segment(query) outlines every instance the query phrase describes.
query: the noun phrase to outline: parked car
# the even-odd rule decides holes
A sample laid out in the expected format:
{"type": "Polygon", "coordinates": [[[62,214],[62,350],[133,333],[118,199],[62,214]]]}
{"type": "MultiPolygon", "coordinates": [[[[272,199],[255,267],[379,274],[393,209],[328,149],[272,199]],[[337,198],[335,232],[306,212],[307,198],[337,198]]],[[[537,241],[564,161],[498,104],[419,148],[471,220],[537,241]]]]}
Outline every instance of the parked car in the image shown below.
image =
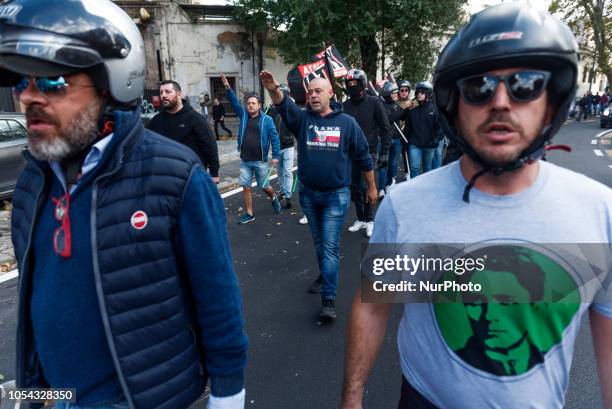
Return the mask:
{"type": "Polygon", "coordinates": [[[610,107],[606,107],[601,114],[600,119],[600,127],[603,128],[607,128],[611,123],[612,125],[612,110],[610,107]]]}
{"type": "Polygon", "coordinates": [[[0,113],[0,200],[8,199],[12,196],[16,183],[18,177],[25,165],[25,160],[22,154],[27,145],[27,134],[25,118],[23,114],[13,113],[0,113]]]}

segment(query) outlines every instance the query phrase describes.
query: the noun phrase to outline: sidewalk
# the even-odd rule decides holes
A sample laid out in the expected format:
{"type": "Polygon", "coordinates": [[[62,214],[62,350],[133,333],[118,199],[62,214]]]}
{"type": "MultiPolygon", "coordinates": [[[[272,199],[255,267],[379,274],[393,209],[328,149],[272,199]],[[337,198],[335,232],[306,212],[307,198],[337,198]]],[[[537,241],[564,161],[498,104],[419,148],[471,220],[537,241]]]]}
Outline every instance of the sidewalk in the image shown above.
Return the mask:
{"type": "Polygon", "coordinates": [[[8,271],[13,268],[12,264],[14,260],[14,256],[10,234],[10,212],[6,211],[0,211],[0,275],[8,271]],[[10,262],[11,266],[8,265],[10,262]]]}

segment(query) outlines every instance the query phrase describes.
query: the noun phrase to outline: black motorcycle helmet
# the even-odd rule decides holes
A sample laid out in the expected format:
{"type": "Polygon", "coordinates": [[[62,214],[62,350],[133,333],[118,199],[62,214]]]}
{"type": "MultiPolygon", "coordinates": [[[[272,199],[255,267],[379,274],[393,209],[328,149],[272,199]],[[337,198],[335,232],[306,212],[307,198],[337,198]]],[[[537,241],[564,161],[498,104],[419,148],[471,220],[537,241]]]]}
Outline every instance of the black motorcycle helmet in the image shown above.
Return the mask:
{"type": "Polygon", "coordinates": [[[464,200],[469,202],[469,191],[477,178],[486,172],[500,173],[516,169],[543,156],[546,145],[558,130],[566,118],[570,104],[575,94],[579,56],[577,43],[569,27],[552,16],[523,4],[508,3],[486,9],[472,17],[469,23],[454,35],[443,50],[438,60],[434,75],[434,97],[438,112],[439,120],[447,136],[455,141],[462,151],[482,166],[482,170],[475,175],[465,189],[464,200]],[[456,82],[463,78],[496,69],[518,67],[522,66],[545,70],[552,73],[547,89],[552,95],[551,101],[558,101],[557,111],[550,125],[544,128],[536,139],[514,162],[499,166],[488,163],[480,157],[462,137],[455,127],[455,122],[459,95],[456,82]]]}
{"type": "Polygon", "coordinates": [[[361,88],[365,90],[368,86],[368,82],[366,72],[360,69],[351,69],[347,74],[345,78],[345,86],[349,87],[348,86],[348,82],[352,80],[357,80],[358,83],[361,88]]]}
{"type": "Polygon", "coordinates": [[[143,39],[133,20],[120,8],[110,0],[6,0],[0,4],[0,86],[13,86],[21,76],[46,77],[58,76],[76,72],[88,72],[99,90],[106,91],[115,106],[135,106],[140,100],[144,92],[145,64],[143,39]]]}
{"type": "Polygon", "coordinates": [[[418,92],[424,92],[428,99],[430,99],[432,95],[433,91],[433,87],[431,83],[428,81],[420,81],[415,87],[415,93],[418,92]]]}
{"type": "Polygon", "coordinates": [[[384,98],[390,98],[393,92],[398,92],[398,88],[397,84],[388,81],[386,82],[385,82],[380,93],[380,95],[384,98]]]}

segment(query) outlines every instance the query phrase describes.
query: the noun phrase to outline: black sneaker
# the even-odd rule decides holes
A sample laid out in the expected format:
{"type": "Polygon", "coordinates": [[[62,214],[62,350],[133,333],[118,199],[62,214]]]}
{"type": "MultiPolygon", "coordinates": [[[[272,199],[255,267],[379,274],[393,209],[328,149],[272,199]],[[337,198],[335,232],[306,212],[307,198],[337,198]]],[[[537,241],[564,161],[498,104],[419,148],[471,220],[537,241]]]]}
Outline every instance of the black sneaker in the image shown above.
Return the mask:
{"type": "Polygon", "coordinates": [[[292,203],[290,198],[285,198],[285,200],[283,204],[283,208],[286,209],[291,209],[292,207],[292,203]]]}
{"type": "Polygon", "coordinates": [[[322,288],[322,275],[319,275],[315,281],[311,284],[308,290],[308,292],[315,294],[317,294],[321,292],[322,288]]]}
{"type": "Polygon", "coordinates": [[[319,317],[323,319],[329,319],[331,320],[336,319],[336,313],[335,300],[333,299],[322,299],[321,307],[321,311],[320,312],[319,317]]]}

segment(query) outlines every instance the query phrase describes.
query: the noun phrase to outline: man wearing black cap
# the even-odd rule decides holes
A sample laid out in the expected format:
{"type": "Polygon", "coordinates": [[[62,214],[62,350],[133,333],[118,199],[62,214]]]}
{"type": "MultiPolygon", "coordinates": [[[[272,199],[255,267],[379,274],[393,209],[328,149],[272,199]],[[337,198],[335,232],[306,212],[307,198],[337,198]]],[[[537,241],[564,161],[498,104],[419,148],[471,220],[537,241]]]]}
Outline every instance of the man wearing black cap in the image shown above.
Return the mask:
{"type": "MultiPolygon", "coordinates": [[[[576,336],[582,318],[589,313],[604,408],[612,408],[612,279],[609,272],[612,210],[612,190],[582,175],[541,160],[547,145],[566,119],[575,90],[578,67],[578,47],[569,28],[551,16],[523,4],[509,3],[483,10],[451,38],[438,60],[434,78],[435,100],[446,136],[454,139],[465,153],[461,160],[400,185],[390,191],[378,211],[371,243],[416,244],[431,243],[438,253],[413,254],[424,259],[439,253],[441,243],[461,243],[461,248],[476,247],[483,250],[483,268],[469,277],[481,287],[433,299],[438,302],[406,302],[397,337],[402,378],[399,408],[563,408],[576,336]],[[549,243],[587,243],[602,254],[597,258],[560,257],[558,249],[549,243]],[[589,289],[580,287],[591,279],[593,263],[602,273],[589,289]],[[528,267],[545,275],[524,274],[528,267]]],[[[366,381],[384,337],[391,304],[372,302],[375,279],[364,274],[363,287],[355,295],[348,331],[342,409],[360,408],[366,381]]],[[[465,280],[456,268],[449,275],[465,280]]]]}

